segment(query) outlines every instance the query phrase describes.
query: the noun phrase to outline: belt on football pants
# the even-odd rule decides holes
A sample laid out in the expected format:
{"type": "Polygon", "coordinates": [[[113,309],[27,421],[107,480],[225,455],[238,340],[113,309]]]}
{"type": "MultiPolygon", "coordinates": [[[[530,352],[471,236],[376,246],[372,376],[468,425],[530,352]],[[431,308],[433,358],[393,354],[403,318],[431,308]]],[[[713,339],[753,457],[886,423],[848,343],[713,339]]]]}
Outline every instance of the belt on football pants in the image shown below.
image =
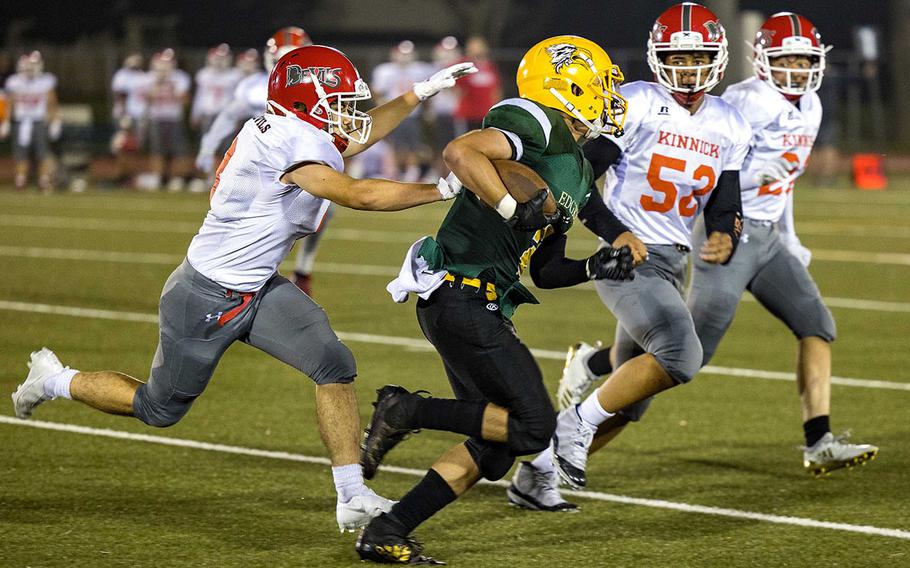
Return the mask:
{"type": "Polygon", "coordinates": [[[444,280],[450,283],[451,285],[460,283],[461,287],[469,286],[475,288],[479,291],[484,290],[488,301],[496,301],[498,297],[495,289],[495,285],[491,282],[485,282],[478,278],[470,278],[458,275],[454,275],[450,273],[446,273],[444,280]]]}

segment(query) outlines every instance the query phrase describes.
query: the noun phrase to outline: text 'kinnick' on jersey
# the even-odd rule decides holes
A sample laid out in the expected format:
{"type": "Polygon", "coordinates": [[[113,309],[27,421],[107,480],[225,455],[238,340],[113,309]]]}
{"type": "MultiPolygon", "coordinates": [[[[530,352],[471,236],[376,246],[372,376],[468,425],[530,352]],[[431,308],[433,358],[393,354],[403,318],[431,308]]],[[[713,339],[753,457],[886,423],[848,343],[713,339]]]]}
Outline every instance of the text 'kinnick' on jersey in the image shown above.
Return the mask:
{"type": "Polygon", "coordinates": [[[719,145],[691,136],[685,136],[674,133],[661,130],[659,134],[658,144],[664,145],[675,148],[679,148],[693,151],[711,157],[719,158],[719,145]]]}

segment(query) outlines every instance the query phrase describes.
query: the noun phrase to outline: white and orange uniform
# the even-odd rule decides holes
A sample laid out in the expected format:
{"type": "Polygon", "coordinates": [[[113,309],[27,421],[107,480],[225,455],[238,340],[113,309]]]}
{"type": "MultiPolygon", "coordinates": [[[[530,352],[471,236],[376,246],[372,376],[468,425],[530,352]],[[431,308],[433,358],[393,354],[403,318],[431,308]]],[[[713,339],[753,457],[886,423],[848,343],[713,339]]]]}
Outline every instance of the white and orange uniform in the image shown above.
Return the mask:
{"type": "Polygon", "coordinates": [[[238,122],[259,115],[265,111],[268,87],[268,72],[262,71],[243,78],[234,89],[232,99],[220,111],[202,138],[199,152],[200,156],[210,156],[216,154],[224,141],[228,139],[236,130],[238,122]]]}
{"type": "Polygon", "coordinates": [[[42,73],[34,78],[22,73],[12,74],[6,81],[5,88],[9,102],[12,106],[11,120],[14,126],[13,147],[16,160],[28,159],[28,152],[32,152],[37,160],[43,159],[48,151],[48,104],[50,93],[56,89],[57,79],[52,73],[42,73]]]}
{"type": "Polygon", "coordinates": [[[728,170],[739,171],[749,150],[750,127],[738,111],[719,97],[705,95],[701,108],[693,115],[675,101],[666,89],[655,83],[638,81],[622,86],[622,93],[629,103],[624,136],[610,139],[623,151],[619,163],[607,171],[604,198],[608,206],[621,221],[646,244],[673,245],[689,245],[691,232],[697,216],[704,208],[721,173],[728,170]]]}
{"type": "Polygon", "coordinates": [[[779,223],[784,239],[795,238],[792,217],[792,195],[795,181],[805,170],[822,118],[822,108],[818,95],[813,92],[802,95],[796,106],[762,80],[753,77],[731,86],[725,92],[722,98],[740,111],[752,127],[751,150],[745,162],[740,177],[744,218],[779,223]],[[767,162],[783,157],[796,167],[786,179],[765,186],[761,182],[760,177],[767,162]]]}
{"type": "Polygon", "coordinates": [[[240,70],[235,68],[221,69],[208,66],[199,70],[195,76],[196,89],[191,110],[191,117],[194,122],[200,125],[203,129],[207,129],[220,111],[231,102],[235,89],[243,76],[240,70]]]}
{"type": "Polygon", "coordinates": [[[295,165],[311,162],[324,164],[343,173],[343,159],[328,133],[298,119],[266,114],[246,122],[219,166],[212,192],[211,207],[199,232],[192,240],[187,256],[188,261],[199,273],[227,288],[241,292],[256,292],[273,276],[297,239],[317,231],[331,202],[311,194],[299,186],[282,183],[279,178],[295,165]]]}

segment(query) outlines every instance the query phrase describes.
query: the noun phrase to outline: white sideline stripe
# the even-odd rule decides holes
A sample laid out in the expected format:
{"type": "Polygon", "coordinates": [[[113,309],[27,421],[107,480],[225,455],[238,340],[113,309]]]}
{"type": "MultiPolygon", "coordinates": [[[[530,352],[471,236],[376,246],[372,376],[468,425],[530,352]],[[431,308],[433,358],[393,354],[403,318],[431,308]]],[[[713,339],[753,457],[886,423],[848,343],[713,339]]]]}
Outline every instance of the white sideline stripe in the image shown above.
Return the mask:
{"type": "MultiPolygon", "coordinates": [[[[183,260],[183,256],[162,253],[124,252],[56,248],[5,246],[0,245],[0,257],[16,257],[66,260],[93,261],[176,266],[183,260]]],[[[831,307],[892,313],[897,312],[910,312],[910,303],[834,297],[823,297],[826,304],[831,307]]],[[[317,272],[351,275],[393,277],[398,275],[400,267],[394,266],[351,264],[318,261],[317,272]]],[[[568,289],[572,290],[595,291],[594,285],[587,283],[568,289]]],[[[751,295],[744,295],[743,300],[751,302],[757,302],[751,295]]]]}
{"type": "MultiPolygon", "coordinates": [[[[47,314],[109,320],[158,324],[158,317],[154,314],[52,305],[0,300],[0,310],[47,314]]],[[[434,351],[432,345],[424,339],[340,331],[336,330],[336,334],[345,341],[397,346],[420,351],[434,351]]],[[[710,365],[702,368],[703,373],[730,376],[776,380],[795,381],[795,375],[791,373],[741,368],[723,367],[710,365]]],[[[905,391],[910,392],[910,382],[902,382],[832,376],[831,383],[844,386],[905,391]]],[[[566,352],[533,348],[531,352],[536,358],[564,361],[566,352]]]]}
{"type": "MultiPolygon", "coordinates": [[[[578,491],[571,495],[588,499],[676,511],[759,521],[777,524],[845,531],[892,538],[910,540],[910,532],[902,530],[824,521],[807,518],[769,514],[734,509],[715,507],[589,491],[578,491]]],[[[246,456],[329,466],[331,462],[327,458],[269,450],[203,442],[192,440],[126,432],[108,429],[101,429],[70,424],[31,420],[25,421],[13,417],[0,415],[0,423],[4,424],[108,438],[246,456]]],[[[379,468],[385,472],[420,477],[426,474],[424,470],[383,465],[379,468]]],[[[489,482],[482,483],[508,488],[509,483],[505,481],[489,482]]]]}

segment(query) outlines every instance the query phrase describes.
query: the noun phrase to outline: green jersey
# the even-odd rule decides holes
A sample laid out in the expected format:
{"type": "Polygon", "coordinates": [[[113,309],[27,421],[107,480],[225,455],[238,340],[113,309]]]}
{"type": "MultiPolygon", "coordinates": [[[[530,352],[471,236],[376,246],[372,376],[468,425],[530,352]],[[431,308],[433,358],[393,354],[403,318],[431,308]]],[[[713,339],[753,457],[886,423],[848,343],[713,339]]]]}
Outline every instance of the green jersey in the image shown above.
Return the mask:
{"type": "MultiPolygon", "coordinates": [[[[473,278],[482,275],[495,284],[503,315],[509,318],[520,303],[538,303],[536,299],[518,280],[529,264],[531,256],[547,233],[544,229],[535,232],[515,230],[508,226],[497,212],[485,204],[466,187],[453,203],[434,240],[427,238],[418,253],[434,269],[443,269],[455,274],[473,278]]],[[[513,149],[513,159],[532,168],[547,184],[561,212],[573,219],[589,197],[593,181],[593,171],[560,112],[527,99],[513,98],[504,100],[490,109],[483,121],[483,128],[495,128],[505,135],[513,149]]]]}

